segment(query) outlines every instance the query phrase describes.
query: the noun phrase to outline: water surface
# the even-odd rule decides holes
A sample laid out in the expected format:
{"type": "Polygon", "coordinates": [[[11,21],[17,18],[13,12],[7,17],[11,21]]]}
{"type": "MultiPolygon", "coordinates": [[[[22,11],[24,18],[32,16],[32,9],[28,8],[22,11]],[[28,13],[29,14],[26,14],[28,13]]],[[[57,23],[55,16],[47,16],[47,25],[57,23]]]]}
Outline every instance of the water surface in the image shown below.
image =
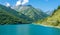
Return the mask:
{"type": "Polygon", "coordinates": [[[0,35],[60,35],[60,29],[56,28],[48,27],[41,26],[39,25],[29,24],[22,24],[18,25],[0,25],[0,35]]]}

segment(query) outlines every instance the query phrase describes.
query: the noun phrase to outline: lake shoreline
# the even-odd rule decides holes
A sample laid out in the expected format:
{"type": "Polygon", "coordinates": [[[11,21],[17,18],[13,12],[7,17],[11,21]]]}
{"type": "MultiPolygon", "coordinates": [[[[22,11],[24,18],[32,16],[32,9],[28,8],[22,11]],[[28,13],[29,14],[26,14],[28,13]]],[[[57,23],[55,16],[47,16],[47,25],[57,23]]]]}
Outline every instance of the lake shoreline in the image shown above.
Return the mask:
{"type": "Polygon", "coordinates": [[[60,29],[60,27],[58,26],[47,25],[41,24],[37,23],[39,24],[33,23],[32,24],[36,25],[40,25],[46,27],[51,27],[60,29]]]}

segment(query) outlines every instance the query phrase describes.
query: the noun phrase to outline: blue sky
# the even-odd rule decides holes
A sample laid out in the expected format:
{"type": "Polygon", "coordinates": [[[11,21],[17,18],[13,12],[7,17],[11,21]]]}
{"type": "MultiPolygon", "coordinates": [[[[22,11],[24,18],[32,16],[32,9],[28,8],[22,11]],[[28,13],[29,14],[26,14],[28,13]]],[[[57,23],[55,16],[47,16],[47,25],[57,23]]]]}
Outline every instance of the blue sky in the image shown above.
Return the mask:
{"type": "MultiPolygon", "coordinates": [[[[44,11],[51,11],[57,8],[60,4],[60,0],[27,0],[30,2],[25,3],[31,5],[36,8],[38,8],[44,11]]],[[[7,1],[11,6],[15,6],[15,5],[18,0],[0,0],[0,4],[6,5],[7,1]]]]}

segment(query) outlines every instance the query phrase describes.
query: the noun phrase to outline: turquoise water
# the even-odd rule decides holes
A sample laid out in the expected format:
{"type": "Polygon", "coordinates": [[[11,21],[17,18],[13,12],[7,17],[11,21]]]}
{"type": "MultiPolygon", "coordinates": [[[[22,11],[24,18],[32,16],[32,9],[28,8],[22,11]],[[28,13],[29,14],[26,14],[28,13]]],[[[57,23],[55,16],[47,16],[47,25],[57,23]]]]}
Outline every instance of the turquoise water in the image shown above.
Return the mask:
{"type": "Polygon", "coordinates": [[[60,29],[56,28],[48,27],[41,26],[39,25],[27,24],[23,24],[19,25],[0,25],[0,35],[60,35],[60,29]]]}

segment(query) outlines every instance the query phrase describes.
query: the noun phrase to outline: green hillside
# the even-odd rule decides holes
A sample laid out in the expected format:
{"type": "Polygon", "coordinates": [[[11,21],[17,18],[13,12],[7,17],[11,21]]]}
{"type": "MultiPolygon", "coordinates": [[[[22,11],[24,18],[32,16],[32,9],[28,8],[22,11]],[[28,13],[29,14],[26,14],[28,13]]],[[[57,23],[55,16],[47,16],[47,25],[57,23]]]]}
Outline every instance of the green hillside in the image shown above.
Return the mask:
{"type": "Polygon", "coordinates": [[[14,9],[16,10],[9,8],[11,7],[7,7],[5,6],[0,4],[0,24],[21,24],[19,23],[24,24],[31,23],[36,21],[40,19],[40,20],[46,18],[48,15],[43,12],[40,10],[38,10],[30,5],[21,6],[17,6],[19,7],[14,9]]]}
{"type": "Polygon", "coordinates": [[[27,18],[28,19],[25,15],[20,13],[22,15],[18,15],[18,12],[14,10],[9,7],[3,6],[5,5],[0,5],[0,24],[13,24],[22,23],[20,24],[25,23],[30,23],[30,19],[28,22],[27,18]],[[25,18],[24,19],[24,17],[25,17],[25,18]]]}
{"type": "Polygon", "coordinates": [[[3,9],[0,8],[0,24],[9,24],[14,23],[14,24],[18,22],[19,20],[20,22],[19,18],[7,12],[3,9]]]}
{"type": "Polygon", "coordinates": [[[55,10],[54,11],[52,15],[44,19],[40,20],[39,20],[35,23],[40,24],[49,25],[56,26],[60,26],[60,6],[57,6],[59,7],[55,10]]]}

